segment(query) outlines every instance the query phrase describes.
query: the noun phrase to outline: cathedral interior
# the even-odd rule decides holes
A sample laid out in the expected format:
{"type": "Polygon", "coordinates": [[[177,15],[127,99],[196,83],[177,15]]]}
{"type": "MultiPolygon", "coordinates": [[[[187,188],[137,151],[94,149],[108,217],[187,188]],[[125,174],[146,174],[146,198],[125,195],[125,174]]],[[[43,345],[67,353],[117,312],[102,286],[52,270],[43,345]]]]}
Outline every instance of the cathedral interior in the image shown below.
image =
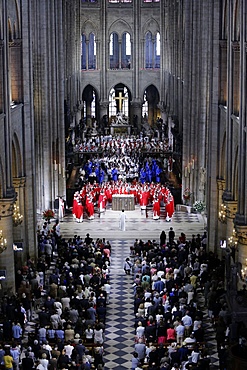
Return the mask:
{"type": "MultiPolygon", "coordinates": [[[[88,142],[98,145],[102,137],[113,135],[138,137],[143,143],[146,139],[162,141],[164,145],[154,155],[164,167],[172,165],[171,175],[163,180],[173,186],[175,203],[186,212],[190,212],[196,202],[202,204],[204,216],[207,220],[207,249],[226,257],[228,269],[226,283],[230,296],[229,303],[234,313],[246,321],[246,305],[235,301],[238,283],[244,282],[247,265],[247,206],[246,81],[247,3],[243,0],[90,0],[0,0],[0,230],[1,245],[0,266],[3,290],[14,289],[16,268],[29,258],[37,259],[37,230],[43,211],[55,208],[55,201],[62,196],[69,210],[72,204],[73,186],[78,180],[78,169],[91,156],[78,148],[88,142]],[[14,248],[17,244],[22,250],[17,259],[14,248]],[[234,260],[228,255],[234,252],[234,260]]],[[[150,153],[143,150],[143,159],[150,153]]]]}

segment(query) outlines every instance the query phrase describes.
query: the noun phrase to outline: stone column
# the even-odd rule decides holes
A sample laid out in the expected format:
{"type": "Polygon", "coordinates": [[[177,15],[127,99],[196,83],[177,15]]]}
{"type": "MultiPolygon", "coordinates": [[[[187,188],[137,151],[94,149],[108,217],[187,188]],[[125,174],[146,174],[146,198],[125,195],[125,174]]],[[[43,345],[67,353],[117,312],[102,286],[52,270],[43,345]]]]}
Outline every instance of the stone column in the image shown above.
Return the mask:
{"type": "Polygon", "coordinates": [[[134,124],[139,133],[140,129],[141,130],[142,111],[142,104],[141,99],[133,99],[135,100],[131,101],[131,108],[132,106],[131,113],[131,120],[134,124]],[[137,117],[135,122],[134,123],[134,119],[135,115],[137,117]]]}
{"type": "Polygon", "coordinates": [[[247,268],[247,225],[236,225],[235,228],[237,235],[238,243],[237,247],[238,251],[238,261],[235,262],[241,262],[243,270],[246,266],[247,268]]]}
{"type": "Polygon", "coordinates": [[[87,119],[86,123],[87,127],[92,127],[92,123],[91,110],[91,105],[92,101],[90,100],[86,100],[86,121],[87,119]]]}
{"type": "Polygon", "coordinates": [[[153,45],[152,50],[153,48],[152,57],[152,67],[154,70],[155,66],[155,57],[156,53],[155,44],[155,39],[152,39],[152,43],[153,45]]]}
{"type": "MultiPolygon", "coordinates": [[[[232,145],[233,125],[231,116],[233,112],[233,80],[232,70],[233,68],[233,48],[232,39],[230,36],[228,39],[227,55],[228,75],[228,83],[227,89],[229,93],[227,103],[227,109],[226,132],[226,160],[227,164],[226,183],[226,189],[224,193],[224,199],[231,200],[232,198],[231,180],[232,178],[232,157],[233,159],[232,145]]],[[[228,2],[228,9],[227,7],[228,13],[227,15],[228,19],[228,34],[232,36],[233,29],[232,31],[233,8],[232,10],[233,4],[232,2],[228,2]]]]}
{"type": "Polygon", "coordinates": [[[88,59],[89,51],[88,53],[89,45],[89,40],[86,40],[86,70],[88,70],[88,59]]]}
{"type": "Polygon", "coordinates": [[[165,111],[165,106],[164,101],[160,101],[158,105],[157,106],[158,109],[159,107],[161,119],[163,120],[161,135],[161,140],[164,140],[165,138],[165,133],[163,129],[164,127],[164,125],[165,121],[166,123],[167,115],[165,111]]]}
{"type": "Polygon", "coordinates": [[[109,121],[108,112],[109,102],[107,99],[106,101],[102,101],[99,103],[100,109],[100,114],[99,123],[101,126],[103,130],[105,135],[109,134],[109,121]],[[108,117],[107,118],[107,121],[104,120],[104,116],[108,117]]]}
{"type": "Polygon", "coordinates": [[[106,101],[102,101],[99,103],[100,107],[100,120],[102,119],[104,115],[107,115],[108,117],[108,112],[109,102],[107,99],[106,101]]]}
{"type": "Polygon", "coordinates": [[[234,226],[234,221],[237,210],[237,201],[230,201],[224,200],[224,204],[226,205],[226,239],[230,238],[233,234],[234,226]]]}
{"type": "MultiPolygon", "coordinates": [[[[222,200],[224,190],[225,188],[225,180],[221,179],[217,179],[218,200],[218,219],[219,219],[218,226],[215,231],[216,235],[215,234],[215,239],[220,241],[221,240],[226,240],[226,226],[227,218],[226,220],[227,209],[225,203],[223,203],[223,198],[222,200]],[[222,211],[221,205],[224,204],[224,219],[221,215],[221,218],[219,218],[219,213],[222,211]]],[[[222,256],[222,252],[225,250],[221,250],[221,254],[222,256]]]]}
{"type": "Polygon", "coordinates": [[[0,199],[0,229],[2,232],[3,238],[7,239],[7,249],[1,253],[0,258],[0,270],[6,271],[6,280],[1,280],[1,284],[4,292],[8,290],[15,293],[15,268],[13,246],[13,222],[12,218],[13,212],[13,205],[15,201],[16,197],[8,198],[0,199]]]}
{"type": "MultiPolygon", "coordinates": [[[[15,190],[17,194],[16,202],[16,206],[19,208],[19,212],[22,217],[25,213],[25,189],[26,179],[25,177],[22,177],[18,178],[13,178],[13,183],[15,190]]],[[[13,237],[14,241],[23,242],[26,247],[27,247],[26,252],[30,254],[29,248],[31,249],[35,249],[35,245],[29,245],[25,236],[25,228],[24,221],[25,223],[25,218],[23,218],[22,223],[22,224],[18,226],[13,228],[13,237]]],[[[36,257],[34,255],[35,250],[32,250],[32,257],[36,257]]]]}
{"type": "Polygon", "coordinates": [[[143,57],[142,52],[142,48],[140,45],[140,19],[139,0],[136,0],[133,4],[134,23],[134,32],[135,36],[133,40],[133,54],[132,58],[133,78],[133,97],[132,101],[134,102],[135,100],[139,101],[140,97],[140,77],[139,73],[142,66],[143,57]]]}
{"type": "Polygon", "coordinates": [[[106,27],[107,21],[106,17],[107,13],[106,9],[107,5],[107,0],[103,0],[102,2],[101,0],[101,23],[100,21],[101,29],[101,33],[102,37],[101,42],[101,51],[100,49],[101,65],[100,83],[101,93],[101,97],[103,101],[108,101],[107,90],[107,68],[108,70],[110,66],[109,49],[109,39],[107,39],[107,31],[106,27]],[[107,44],[107,48],[103,47],[107,44]]]}
{"type": "Polygon", "coordinates": [[[118,44],[119,50],[119,69],[122,69],[122,43],[120,40],[118,44]]]}
{"type": "Polygon", "coordinates": [[[224,179],[217,179],[218,196],[219,202],[219,207],[221,203],[222,205],[223,199],[223,195],[225,188],[225,183],[226,183],[224,179]]]}
{"type": "Polygon", "coordinates": [[[160,52],[160,99],[159,106],[161,114],[161,118],[163,119],[163,122],[165,122],[165,115],[164,117],[165,109],[165,81],[164,77],[165,63],[165,55],[166,51],[165,44],[165,8],[163,3],[161,0],[160,5],[160,42],[162,46],[160,52]]]}
{"type": "Polygon", "coordinates": [[[247,137],[246,120],[247,116],[246,107],[246,98],[247,94],[246,89],[246,77],[247,57],[246,34],[246,14],[247,6],[245,1],[239,3],[240,6],[242,17],[240,17],[240,69],[239,67],[240,75],[239,77],[240,81],[240,107],[239,111],[238,150],[238,197],[239,201],[238,206],[238,210],[236,216],[235,223],[241,225],[247,224],[247,197],[246,176],[247,160],[246,156],[247,146],[247,137]]]}

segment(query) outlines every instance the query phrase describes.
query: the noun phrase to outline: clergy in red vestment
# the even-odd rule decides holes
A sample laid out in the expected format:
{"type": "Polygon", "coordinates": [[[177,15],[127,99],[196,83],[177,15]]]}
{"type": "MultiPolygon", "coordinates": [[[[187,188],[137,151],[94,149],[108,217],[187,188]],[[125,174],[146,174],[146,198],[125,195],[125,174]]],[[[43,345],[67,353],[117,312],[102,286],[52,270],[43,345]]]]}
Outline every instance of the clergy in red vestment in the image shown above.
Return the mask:
{"type": "Polygon", "coordinates": [[[147,186],[146,185],[142,191],[141,189],[140,198],[140,203],[141,209],[146,209],[147,205],[148,205],[149,197],[149,190],[147,186]]]}
{"type": "Polygon", "coordinates": [[[90,220],[94,219],[94,208],[93,199],[91,195],[87,195],[86,200],[86,210],[88,214],[88,219],[90,220]]]}
{"type": "Polygon", "coordinates": [[[81,223],[82,221],[83,223],[83,214],[84,208],[82,204],[81,200],[78,199],[77,204],[78,202],[77,206],[76,217],[77,222],[81,223]]]}
{"type": "Polygon", "coordinates": [[[174,199],[170,191],[169,192],[167,199],[166,210],[167,214],[166,219],[167,222],[170,222],[172,217],[174,213],[174,199]]]}
{"type": "Polygon", "coordinates": [[[106,207],[106,200],[107,198],[104,192],[105,191],[101,191],[99,195],[98,204],[99,212],[104,212],[106,207]]]}
{"type": "Polygon", "coordinates": [[[76,219],[77,209],[79,194],[79,192],[75,192],[73,200],[72,210],[72,214],[75,219],[76,219]]]}
{"type": "Polygon", "coordinates": [[[160,202],[158,198],[159,197],[155,197],[153,201],[153,219],[156,220],[160,218],[160,202]]]}

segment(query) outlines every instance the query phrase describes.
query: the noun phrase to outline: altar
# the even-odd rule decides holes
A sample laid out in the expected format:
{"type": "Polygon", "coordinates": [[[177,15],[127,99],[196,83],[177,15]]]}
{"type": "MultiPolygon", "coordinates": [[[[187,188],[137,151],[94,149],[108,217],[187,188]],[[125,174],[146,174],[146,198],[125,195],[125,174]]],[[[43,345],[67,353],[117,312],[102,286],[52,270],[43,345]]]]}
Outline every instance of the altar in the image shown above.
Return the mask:
{"type": "Polygon", "coordinates": [[[110,134],[112,135],[116,134],[127,133],[129,136],[131,133],[131,125],[123,124],[112,124],[110,127],[110,134]]]}
{"type": "MultiPolygon", "coordinates": [[[[122,112],[118,112],[116,115],[111,117],[111,122],[110,131],[111,135],[113,135],[117,133],[119,134],[124,133],[128,133],[129,136],[131,133],[131,126],[129,123],[129,119],[122,112]]],[[[123,97],[122,99],[124,99],[123,97]]]]}
{"type": "Polygon", "coordinates": [[[112,210],[115,211],[122,211],[120,210],[130,211],[135,210],[135,202],[134,195],[132,194],[114,194],[112,197],[112,210]]]}

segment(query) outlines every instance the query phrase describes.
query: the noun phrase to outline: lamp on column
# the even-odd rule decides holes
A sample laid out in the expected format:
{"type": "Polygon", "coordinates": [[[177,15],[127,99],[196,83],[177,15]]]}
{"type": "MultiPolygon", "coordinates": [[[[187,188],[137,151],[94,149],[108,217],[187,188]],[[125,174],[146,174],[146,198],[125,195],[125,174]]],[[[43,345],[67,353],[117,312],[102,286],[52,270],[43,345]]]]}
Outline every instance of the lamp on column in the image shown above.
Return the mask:
{"type": "Polygon", "coordinates": [[[7,238],[6,240],[3,236],[2,230],[0,230],[0,254],[6,250],[7,248],[7,238]]]}

